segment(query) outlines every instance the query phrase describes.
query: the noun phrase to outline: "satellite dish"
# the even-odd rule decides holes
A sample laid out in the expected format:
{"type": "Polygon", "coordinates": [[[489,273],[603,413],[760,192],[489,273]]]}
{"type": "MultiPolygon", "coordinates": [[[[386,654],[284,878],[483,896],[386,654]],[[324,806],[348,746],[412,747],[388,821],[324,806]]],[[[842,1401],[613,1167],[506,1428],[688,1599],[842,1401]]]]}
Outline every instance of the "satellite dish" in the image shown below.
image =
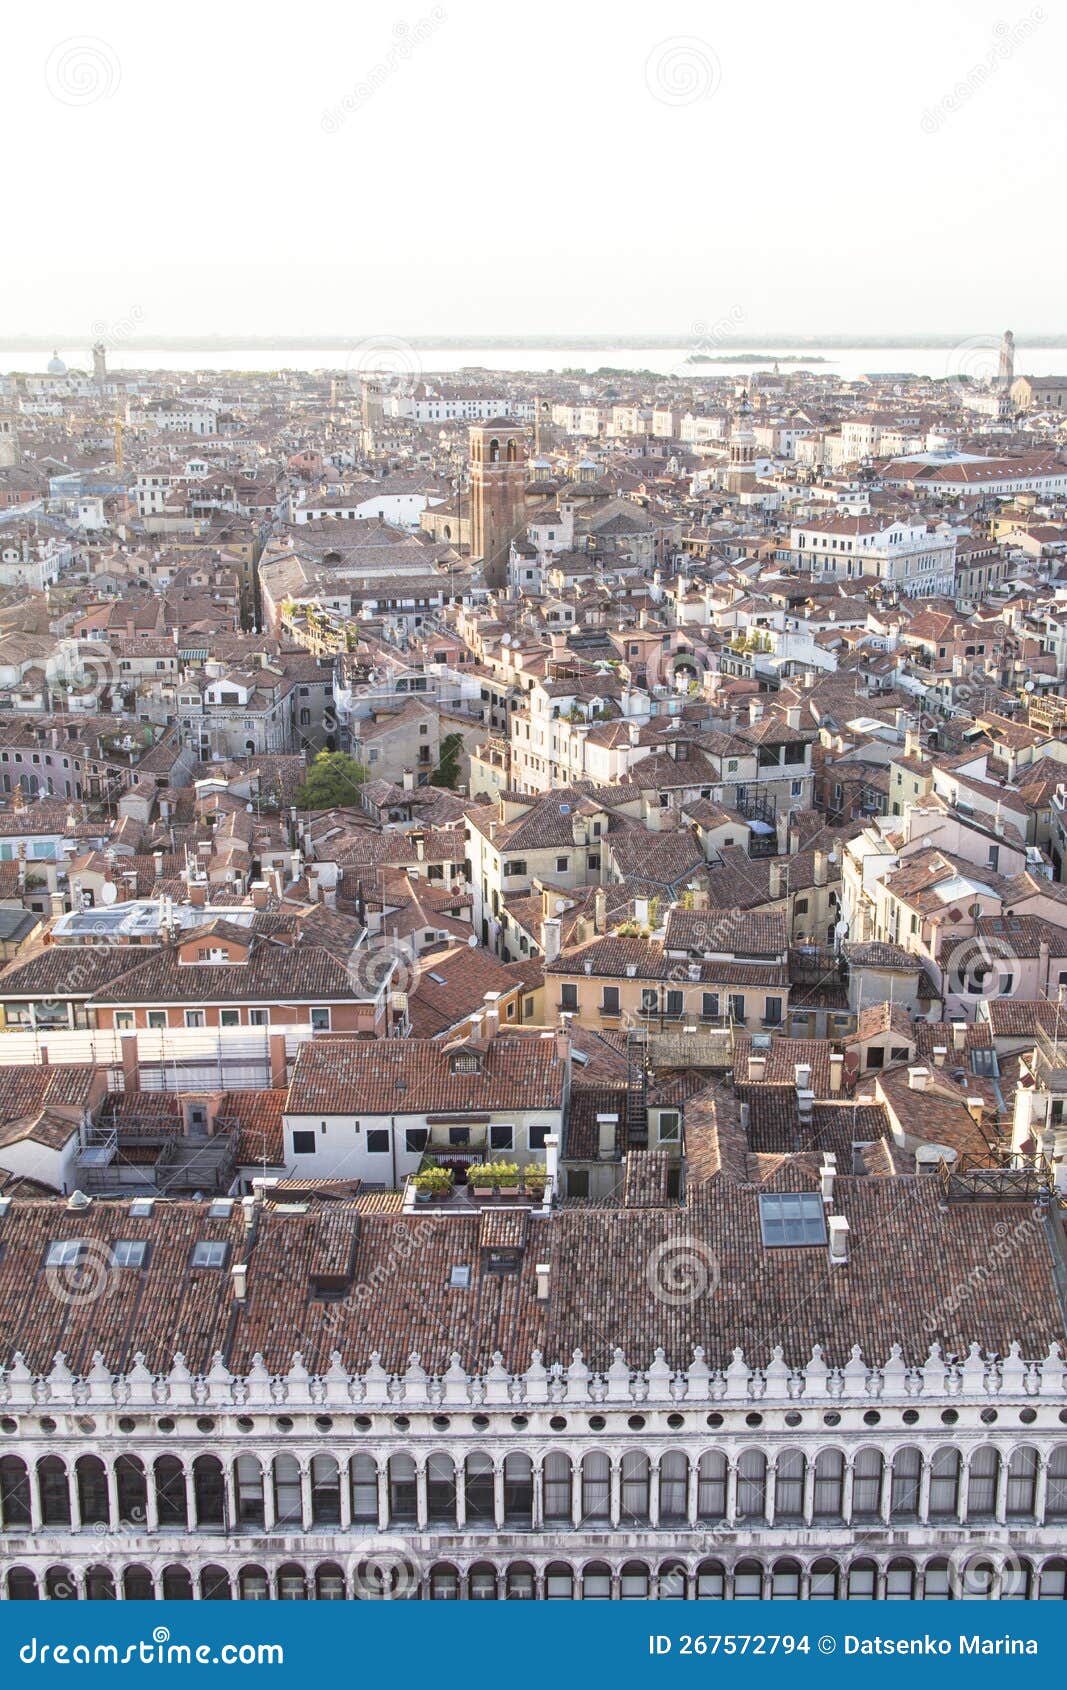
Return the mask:
{"type": "Polygon", "coordinates": [[[1028,693],[1033,693],[1035,690],[1035,684],[1032,680],[1025,683],[1024,690],[1028,693]]]}
{"type": "Polygon", "coordinates": [[[478,948],[479,942],[477,935],[472,932],[467,941],[468,947],[472,949],[478,948]]]}
{"type": "Polygon", "coordinates": [[[117,889],[114,883],[105,881],[101,888],[101,900],[106,905],[111,905],[116,901],[117,895],[117,889]]]}

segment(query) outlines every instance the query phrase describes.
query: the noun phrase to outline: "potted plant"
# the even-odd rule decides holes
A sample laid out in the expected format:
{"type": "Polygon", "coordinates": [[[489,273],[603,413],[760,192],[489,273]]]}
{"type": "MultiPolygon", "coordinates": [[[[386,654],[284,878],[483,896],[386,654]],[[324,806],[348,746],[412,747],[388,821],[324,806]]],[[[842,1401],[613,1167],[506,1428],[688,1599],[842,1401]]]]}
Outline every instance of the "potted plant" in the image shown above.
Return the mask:
{"type": "Polygon", "coordinates": [[[448,1198],[452,1190],[452,1176],[449,1170],[436,1166],[432,1166],[422,1170],[413,1176],[412,1182],[416,1193],[416,1202],[442,1201],[448,1198]]]}
{"type": "Polygon", "coordinates": [[[519,1183],[519,1169],[516,1163],[499,1162],[495,1166],[496,1178],[502,1197],[506,1199],[514,1198],[518,1195],[519,1183]]]}
{"type": "Polygon", "coordinates": [[[542,1198],[547,1182],[547,1170],[542,1164],[532,1163],[526,1166],[523,1171],[523,1187],[527,1194],[533,1197],[542,1198]]]}
{"type": "Polygon", "coordinates": [[[477,1199],[491,1199],[498,1183],[496,1166],[484,1163],[471,1165],[467,1170],[467,1187],[472,1196],[477,1199]]]}

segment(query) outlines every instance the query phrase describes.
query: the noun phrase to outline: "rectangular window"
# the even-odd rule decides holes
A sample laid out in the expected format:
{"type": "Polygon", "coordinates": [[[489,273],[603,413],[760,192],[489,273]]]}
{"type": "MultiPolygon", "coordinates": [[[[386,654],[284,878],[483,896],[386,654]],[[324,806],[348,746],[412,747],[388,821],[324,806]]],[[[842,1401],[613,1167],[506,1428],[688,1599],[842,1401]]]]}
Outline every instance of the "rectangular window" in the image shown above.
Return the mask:
{"type": "Polygon", "coordinates": [[[370,1129],[366,1135],[366,1148],[369,1153],[388,1153],[390,1146],[389,1133],[388,1129],[370,1129]]]}
{"type": "Polygon", "coordinates": [[[569,866],[569,858],[566,856],[561,856],[556,858],[556,872],[561,873],[567,873],[569,866]]]}
{"type": "Polygon", "coordinates": [[[411,1154],[420,1154],[425,1150],[429,1135],[426,1128],[408,1128],[405,1134],[405,1147],[407,1152],[411,1154]]]}
{"type": "Polygon", "coordinates": [[[190,1263],[193,1268],[222,1268],[226,1263],[229,1246],[225,1241],[212,1241],[202,1240],[194,1246],[190,1263]]]}
{"type": "Polygon", "coordinates": [[[134,1012],[123,1011],[115,1012],[114,1022],[116,1030],[123,1031],[133,1030],[135,1024],[134,1012]]]}
{"type": "Polygon", "coordinates": [[[612,986],[604,986],[602,994],[601,1010],[603,1014],[616,1015],[620,1012],[620,1005],[619,988],[612,986]]]}
{"type": "Polygon", "coordinates": [[[240,1010],[231,1008],[225,1008],[220,1010],[219,1015],[219,1026],[225,1028],[240,1027],[240,1010]]]}
{"type": "Polygon", "coordinates": [[[330,1031],[330,1009],[326,1007],[312,1007],[310,1011],[310,1025],[314,1031],[330,1031]]]}
{"type": "Polygon", "coordinates": [[[186,1010],[184,1013],[184,1023],[186,1028],[203,1028],[205,1025],[205,1015],[203,1010],[186,1010]]]}
{"type": "Polygon", "coordinates": [[[659,1116],[659,1138],[661,1143],[673,1143],[678,1141],[680,1137],[680,1114],[676,1111],[662,1111],[659,1116]]]}
{"type": "Polygon", "coordinates": [[[577,985],[573,983],[562,983],[561,988],[560,1008],[565,1011],[572,1012],[577,1011],[578,1007],[577,985]]]}
{"type": "Polygon", "coordinates": [[[668,1017],[680,1018],[683,1012],[683,994],[681,990],[667,990],[666,997],[666,1013],[668,1017]]]}
{"type": "Polygon", "coordinates": [[[514,1138],[514,1127],[510,1124],[492,1124],[489,1135],[491,1150],[509,1150],[513,1148],[514,1138]]]}
{"type": "Polygon", "coordinates": [[[113,1245],[112,1256],[113,1265],[117,1267],[130,1267],[139,1268],[144,1265],[148,1247],[146,1241],[120,1240],[113,1245]]]}
{"type": "Polygon", "coordinates": [[[776,1026],[782,1023],[782,999],[778,997],[766,997],[765,1002],[765,1011],[764,1020],[766,1024],[776,1026]]]}
{"type": "Polygon", "coordinates": [[[704,1019],[718,1019],[720,1015],[720,999],[718,993],[705,991],[702,995],[702,1001],[701,1014],[704,1019]]]}
{"type": "Polygon", "coordinates": [[[316,1136],[314,1131],[305,1130],[293,1132],[293,1153],[299,1155],[314,1154],[316,1149],[316,1136]]]}
{"type": "Polygon", "coordinates": [[[528,1141],[530,1149],[544,1149],[545,1140],[551,1129],[546,1125],[534,1125],[529,1128],[528,1141]]]}
{"type": "Polygon", "coordinates": [[[825,1243],[827,1237],[823,1202],[820,1194],[815,1192],[800,1193],[758,1194],[762,1240],[766,1247],[813,1245],[825,1243]]]}
{"type": "Polygon", "coordinates": [[[269,1025],[269,1021],[270,1013],[268,1009],[260,1008],[250,1008],[248,1012],[250,1026],[256,1026],[260,1027],[269,1025]]]}

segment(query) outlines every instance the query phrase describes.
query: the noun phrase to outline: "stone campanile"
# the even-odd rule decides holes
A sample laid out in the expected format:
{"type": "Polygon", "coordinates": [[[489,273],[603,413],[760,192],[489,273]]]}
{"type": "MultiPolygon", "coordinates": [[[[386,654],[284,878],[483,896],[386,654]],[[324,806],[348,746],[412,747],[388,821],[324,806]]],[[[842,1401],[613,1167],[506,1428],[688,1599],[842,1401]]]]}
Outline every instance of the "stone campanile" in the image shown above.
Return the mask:
{"type": "Polygon", "coordinates": [[[497,587],[506,585],[508,554],[511,541],[523,532],[526,519],[525,497],[527,440],[524,427],[505,418],[496,418],[470,426],[471,549],[473,557],[481,561],[487,585],[497,587]]]}

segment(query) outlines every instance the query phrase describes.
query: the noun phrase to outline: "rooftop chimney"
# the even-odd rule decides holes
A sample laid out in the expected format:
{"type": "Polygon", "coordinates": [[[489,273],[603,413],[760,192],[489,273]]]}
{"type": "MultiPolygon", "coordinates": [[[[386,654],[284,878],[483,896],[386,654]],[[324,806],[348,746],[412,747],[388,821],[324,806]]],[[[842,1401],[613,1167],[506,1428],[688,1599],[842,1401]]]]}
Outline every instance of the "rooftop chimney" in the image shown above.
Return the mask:
{"type": "Polygon", "coordinates": [[[843,1053],[831,1053],[829,1058],[830,1076],[830,1090],[834,1093],[838,1093],[842,1090],[844,1058],[843,1053]]]}
{"type": "Polygon", "coordinates": [[[769,896],[771,900],[776,901],[781,900],[786,894],[786,869],[784,864],[772,861],[769,866],[769,896]]]}
{"type": "Polygon", "coordinates": [[[243,1303],[247,1300],[247,1277],[248,1269],[246,1263],[238,1263],[231,1268],[234,1297],[236,1301],[243,1303]]]}
{"type": "Polygon", "coordinates": [[[595,892],[594,903],[594,930],[597,935],[606,933],[607,923],[607,901],[606,890],[602,887],[598,887],[595,892]]]}
{"type": "Polygon", "coordinates": [[[547,1204],[555,1194],[559,1178],[559,1163],[560,1139],[558,1133],[549,1133],[545,1139],[545,1161],[547,1180],[545,1191],[545,1200],[547,1204]]]}
{"type": "Polygon", "coordinates": [[[536,1292],[537,1300],[544,1302],[548,1300],[550,1277],[550,1263],[537,1263],[536,1268],[536,1292]]]}
{"type": "Polygon", "coordinates": [[[557,959],[560,953],[561,937],[561,921],[557,916],[541,921],[541,941],[544,961],[547,965],[557,959]]]}
{"type": "Polygon", "coordinates": [[[965,1020],[955,1020],[951,1023],[952,1027],[953,1047],[956,1051],[963,1051],[966,1045],[967,1029],[967,1024],[965,1020]]]}
{"type": "Polygon", "coordinates": [[[847,1263],[849,1254],[848,1238],[850,1229],[848,1220],[844,1216],[834,1215],[828,1218],[829,1244],[829,1255],[832,1266],[847,1263]]]}
{"type": "Polygon", "coordinates": [[[823,1161],[820,1170],[820,1189],[823,1202],[828,1205],[832,1203],[833,1197],[834,1181],[837,1173],[836,1156],[832,1153],[824,1153],[823,1161]]]}
{"type": "Polygon", "coordinates": [[[933,1059],[935,1066],[944,1067],[947,1055],[947,1046],[935,1046],[933,1049],[933,1059]]]}
{"type": "Polygon", "coordinates": [[[822,887],[827,884],[828,876],[828,853],[817,849],[814,853],[813,866],[813,882],[816,887],[822,887]]]}
{"type": "Polygon", "coordinates": [[[810,1063],[797,1063],[795,1067],[795,1085],[799,1091],[809,1089],[811,1084],[812,1068],[810,1063]]]}
{"type": "Polygon", "coordinates": [[[984,1100],[980,1097],[969,1097],[965,1100],[968,1112],[977,1126],[981,1127],[984,1113],[984,1100]]]}
{"type": "Polygon", "coordinates": [[[617,1133],[619,1117],[614,1113],[597,1113],[597,1124],[598,1156],[601,1159],[612,1159],[616,1153],[617,1133]]]}
{"type": "Polygon", "coordinates": [[[918,1091],[922,1091],[926,1089],[930,1071],[924,1066],[908,1067],[908,1080],[909,1088],[918,1091]]]}
{"type": "Polygon", "coordinates": [[[484,994],[485,1010],[482,1024],[484,1037],[492,1040],[500,1030],[499,1000],[502,994],[497,991],[491,991],[484,994]]]}
{"type": "Polygon", "coordinates": [[[748,1060],[748,1082],[760,1082],[764,1079],[766,1068],[766,1055],[762,1053],[750,1053],[748,1060]]]}
{"type": "Polygon", "coordinates": [[[786,711],[786,723],[789,729],[795,731],[799,731],[801,723],[801,708],[798,706],[790,706],[786,711]]]}

